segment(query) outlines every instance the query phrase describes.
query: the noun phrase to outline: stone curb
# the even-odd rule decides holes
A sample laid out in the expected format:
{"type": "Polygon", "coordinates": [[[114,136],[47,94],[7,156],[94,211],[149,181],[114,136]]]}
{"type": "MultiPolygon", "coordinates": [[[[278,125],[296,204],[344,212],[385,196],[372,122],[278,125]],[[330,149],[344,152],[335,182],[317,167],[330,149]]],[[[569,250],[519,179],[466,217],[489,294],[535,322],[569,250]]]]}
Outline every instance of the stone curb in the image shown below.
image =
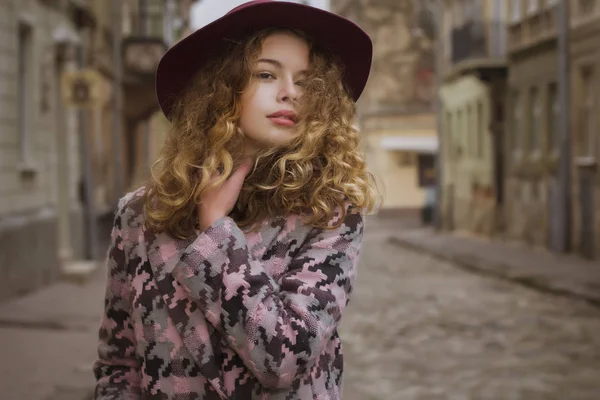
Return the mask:
{"type": "Polygon", "coordinates": [[[402,237],[393,236],[388,238],[389,242],[395,245],[430,255],[438,259],[450,262],[462,269],[470,272],[514,282],[526,287],[539,291],[555,295],[584,301],[593,306],[600,308],[600,293],[595,295],[573,285],[569,285],[562,282],[558,282],[547,277],[529,273],[506,264],[500,264],[485,260],[475,255],[444,252],[402,237]]]}

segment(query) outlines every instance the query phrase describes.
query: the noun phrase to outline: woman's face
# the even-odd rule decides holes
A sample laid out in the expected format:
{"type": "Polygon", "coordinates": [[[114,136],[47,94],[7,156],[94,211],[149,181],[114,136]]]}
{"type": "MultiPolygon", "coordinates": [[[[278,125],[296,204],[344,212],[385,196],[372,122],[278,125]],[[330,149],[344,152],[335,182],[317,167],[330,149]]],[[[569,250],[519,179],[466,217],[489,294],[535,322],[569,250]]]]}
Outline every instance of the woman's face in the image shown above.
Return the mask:
{"type": "Polygon", "coordinates": [[[245,150],[248,155],[252,155],[261,149],[273,146],[283,145],[291,141],[296,135],[298,104],[303,92],[303,84],[309,65],[309,47],[306,41],[290,33],[274,33],[266,38],[262,44],[261,51],[252,69],[252,78],[249,85],[241,96],[241,104],[240,127],[246,136],[245,150]]]}

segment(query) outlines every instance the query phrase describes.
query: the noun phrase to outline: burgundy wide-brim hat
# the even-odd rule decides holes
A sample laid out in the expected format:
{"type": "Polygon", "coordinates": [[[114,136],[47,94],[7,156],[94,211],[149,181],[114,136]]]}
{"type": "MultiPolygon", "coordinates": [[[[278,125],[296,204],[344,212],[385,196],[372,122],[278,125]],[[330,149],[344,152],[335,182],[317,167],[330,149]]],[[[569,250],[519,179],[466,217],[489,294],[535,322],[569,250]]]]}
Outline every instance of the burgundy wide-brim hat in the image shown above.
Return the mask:
{"type": "Polygon", "coordinates": [[[266,28],[285,28],[303,31],[313,39],[318,46],[337,55],[343,63],[344,71],[343,79],[347,90],[354,101],[358,100],[366,84],[370,71],[373,51],[372,42],[368,34],[352,21],[330,12],[303,4],[270,0],[254,0],[232,9],[229,13],[187,36],[167,51],[160,60],[156,74],[156,90],[158,102],[165,116],[170,119],[171,111],[175,102],[196,73],[204,66],[206,62],[223,48],[224,41],[239,40],[248,35],[266,28]]]}

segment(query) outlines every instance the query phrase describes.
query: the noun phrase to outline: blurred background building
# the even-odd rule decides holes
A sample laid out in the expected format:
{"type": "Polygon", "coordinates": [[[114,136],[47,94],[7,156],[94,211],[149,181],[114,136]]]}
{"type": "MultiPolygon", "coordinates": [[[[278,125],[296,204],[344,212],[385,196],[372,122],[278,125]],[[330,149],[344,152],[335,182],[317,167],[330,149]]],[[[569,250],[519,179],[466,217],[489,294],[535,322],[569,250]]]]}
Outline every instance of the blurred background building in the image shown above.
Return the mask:
{"type": "MultiPolygon", "coordinates": [[[[598,399],[600,274],[600,177],[596,169],[600,150],[600,0],[293,0],[342,14],[364,27],[374,39],[373,71],[357,109],[368,166],[384,185],[386,200],[376,216],[369,216],[363,246],[356,291],[340,326],[345,356],[344,399],[449,398],[531,398],[598,399]],[[382,327],[380,316],[391,322],[382,327]]],[[[0,390],[3,399],[89,399],[94,385],[92,365],[97,356],[98,322],[104,308],[106,268],[102,267],[118,198],[145,182],[170,128],[155,100],[154,71],[165,50],[191,32],[215,20],[246,0],[0,0],[0,344],[0,390]]]]}
{"type": "Polygon", "coordinates": [[[152,157],[153,142],[148,134],[153,115],[158,109],[154,94],[154,70],[162,54],[178,37],[189,32],[189,10],[194,1],[131,0],[119,1],[87,0],[24,1],[8,0],[0,2],[0,272],[0,298],[7,298],[50,282],[62,275],[85,273],[95,267],[94,260],[103,256],[103,247],[99,240],[109,240],[107,230],[119,196],[142,180],[152,157]]]}
{"type": "Polygon", "coordinates": [[[442,84],[440,88],[443,127],[442,200],[440,207],[443,228],[521,242],[562,252],[574,252],[588,258],[598,258],[600,222],[597,173],[599,107],[597,97],[599,83],[597,77],[600,59],[600,1],[582,0],[563,2],[550,0],[524,1],[457,1],[445,1],[441,12],[442,84]]]}
{"type": "MultiPolygon", "coordinates": [[[[440,229],[518,242],[595,259],[600,258],[600,179],[596,172],[599,121],[600,0],[311,0],[297,0],[347,16],[365,28],[374,40],[373,72],[358,108],[369,168],[382,180],[386,196],[379,217],[421,216],[429,224],[431,210],[436,207],[440,229]]],[[[0,275],[0,298],[11,297],[57,279],[94,269],[94,260],[101,258],[118,197],[143,183],[149,176],[149,165],[156,160],[169,128],[155,101],[153,73],[163,52],[181,38],[244,2],[239,0],[5,0],[0,2],[0,275]]]]}
{"type": "Polygon", "coordinates": [[[443,226],[449,229],[464,230],[489,235],[501,228],[502,218],[497,217],[498,208],[502,203],[503,188],[502,163],[503,112],[507,73],[506,62],[506,31],[505,18],[509,3],[501,0],[466,1],[455,0],[446,2],[441,14],[440,94],[442,106],[440,111],[444,130],[444,141],[442,194],[443,226]]]}
{"type": "Polygon", "coordinates": [[[381,181],[385,190],[385,200],[379,215],[384,216],[405,216],[418,215],[427,201],[427,192],[435,187],[434,158],[438,148],[435,113],[433,103],[436,94],[434,68],[434,38],[429,19],[420,18],[436,2],[403,0],[331,0],[332,11],[354,20],[370,34],[374,43],[374,56],[371,77],[359,102],[359,123],[366,140],[367,161],[372,171],[381,181]]]}

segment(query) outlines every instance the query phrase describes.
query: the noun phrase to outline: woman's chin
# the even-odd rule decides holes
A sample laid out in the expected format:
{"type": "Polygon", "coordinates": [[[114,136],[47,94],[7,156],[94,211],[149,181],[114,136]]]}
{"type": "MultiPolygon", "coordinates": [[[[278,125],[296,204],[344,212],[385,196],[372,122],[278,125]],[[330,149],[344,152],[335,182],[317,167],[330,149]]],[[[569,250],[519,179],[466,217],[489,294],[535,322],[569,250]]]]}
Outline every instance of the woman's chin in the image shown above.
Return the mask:
{"type": "Polygon", "coordinates": [[[258,141],[256,140],[249,141],[245,147],[245,155],[254,156],[267,152],[267,153],[272,151],[282,149],[290,145],[294,139],[294,137],[289,136],[287,137],[278,137],[264,138],[258,141]]]}

